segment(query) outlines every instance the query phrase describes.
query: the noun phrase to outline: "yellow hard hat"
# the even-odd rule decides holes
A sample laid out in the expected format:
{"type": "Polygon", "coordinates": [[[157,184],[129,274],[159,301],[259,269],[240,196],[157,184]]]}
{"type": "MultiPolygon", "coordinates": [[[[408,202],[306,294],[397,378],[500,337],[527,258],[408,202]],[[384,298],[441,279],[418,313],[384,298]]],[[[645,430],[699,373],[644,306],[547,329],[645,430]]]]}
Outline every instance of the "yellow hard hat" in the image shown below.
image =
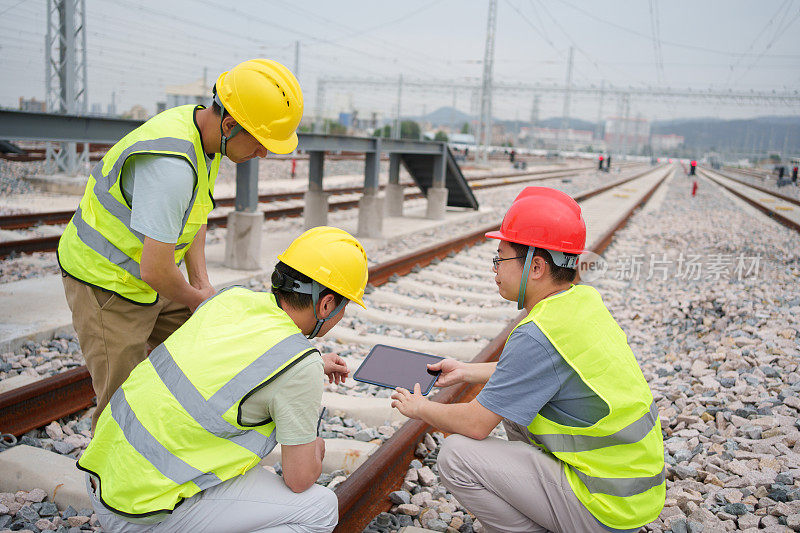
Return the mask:
{"type": "Polygon", "coordinates": [[[366,253],[360,242],[346,231],[334,227],[320,226],[308,230],[293,241],[283,254],[278,256],[278,260],[291,267],[315,281],[365,308],[363,296],[368,279],[368,266],[366,253]]]}
{"type": "Polygon", "coordinates": [[[221,74],[216,83],[216,94],[223,107],[246,131],[252,135],[269,151],[279,154],[286,154],[294,151],[298,143],[296,131],[303,114],[303,95],[297,79],[285,66],[273,60],[261,59],[252,59],[244,62],[221,74]]]}

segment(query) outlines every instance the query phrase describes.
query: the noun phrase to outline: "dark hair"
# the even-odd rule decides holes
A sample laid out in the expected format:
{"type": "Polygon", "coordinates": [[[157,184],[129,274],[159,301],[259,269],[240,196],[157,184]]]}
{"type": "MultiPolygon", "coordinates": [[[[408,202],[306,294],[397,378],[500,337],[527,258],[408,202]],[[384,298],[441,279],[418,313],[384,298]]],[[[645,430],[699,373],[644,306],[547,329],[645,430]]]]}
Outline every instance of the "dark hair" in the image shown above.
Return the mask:
{"type": "MultiPolygon", "coordinates": [[[[271,291],[281,303],[287,304],[291,307],[297,309],[305,309],[311,307],[313,303],[312,296],[308,294],[286,291],[275,287],[281,284],[282,275],[288,276],[302,283],[311,283],[312,279],[282,262],[278,262],[276,265],[271,277],[271,291]]],[[[345,297],[324,286],[320,292],[320,299],[326,295],[331,294],[334,296],[335,304],[338,306],[345,297]]]]}
{"type": "Polygon", "coordinates": [[[219,104],[215,101],[212,101],[211,108],[214,113],[219,116],[221,115],[221,108],[219,104]]]}
{"type": "MultiPolygon", "coordinates": [[[[533,255],[543,258],[549,266],[551,278],[553,281],[561,283],[574,281],[576,273],[576,269],[557,266],[553,261],[550,253],[545,249],[536,247],[533,255]]],[[[523,256],[519,260],[524,266],[524,259],[527,253],[528,246],[512,242],[508,242],[514,250],[516,256],[523,256]]]]}

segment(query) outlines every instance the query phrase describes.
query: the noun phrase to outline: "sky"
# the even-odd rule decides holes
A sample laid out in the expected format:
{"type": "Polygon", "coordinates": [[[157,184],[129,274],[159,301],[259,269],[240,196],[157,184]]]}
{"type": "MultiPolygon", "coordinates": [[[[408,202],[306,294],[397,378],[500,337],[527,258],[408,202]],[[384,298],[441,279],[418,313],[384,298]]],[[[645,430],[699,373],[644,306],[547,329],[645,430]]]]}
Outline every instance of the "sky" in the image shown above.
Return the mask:
{"type": "MultiPolygon", "coordinates": [[[[296,41],[300,43],[298,78],[304,91],[306,116],[316,114],[318,78],[348,78],[348,83],[326,84],[324,114],[330,116],[357,109],[359,116],[393,117],[397,109],[397,79],[481,84],[489,0],[407,0],[403,2],[298,0],[85,0],[88,68],[88,103],[107,106],[114,96],[118,112],[139,104],[154,113],[156,102],[165,100],[164,87],[197,81],[207,70],[209,79],[243,60],[255,57],[273,58],[294,69],[296,41]],[[387,87],[367,86],[363,79],[392,81],[387,87]]],[[[570,47],[574,48],[573,84],[577,86],[664,87],[699,90],[791,91],[800,96],[800,0],[607,0],[498,0],[498,7],[493,76],[496,82],[524,84],[564,84],[570,47]]],[[[17,108],[19,97],[45,98],[45,62],[46,0],[0,0],[0,106],[17,108]]],[[[800,116],[800,104],[741,105],[714,101],[691,102],[632,99],[629,113],[652,120],[695,117],[738,118],[769,115],[800,116]]],[[[479,103],[473,91],[434,87],[418,89],[403,87],[400,113],[414,116],[453,104],[464,113],[476,113],[479,103]]],[[[531,92],[494,91],[493,114],[497,118],[527,121],[532,113],[531,92]]],[[[569,115],[591,121],[618,114],[617,100],[572,96],[569,115]]],[[[540,103],[539,118],[562,116],[564,96],[545,94],[540,103]]]]}

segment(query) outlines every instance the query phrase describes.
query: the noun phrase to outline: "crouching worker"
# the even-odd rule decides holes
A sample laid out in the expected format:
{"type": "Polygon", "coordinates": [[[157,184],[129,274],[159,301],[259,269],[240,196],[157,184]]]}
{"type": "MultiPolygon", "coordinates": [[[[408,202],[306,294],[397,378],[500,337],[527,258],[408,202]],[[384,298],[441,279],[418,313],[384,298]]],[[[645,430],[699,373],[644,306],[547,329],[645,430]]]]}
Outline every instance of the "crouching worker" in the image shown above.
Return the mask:
{"type": "Polygon", "coordinates": [[[352,300],[361,306],[368,275],[366,252],[358,241],[342,229],[317,226],[298,237],[279,258],[272,276],[272,293],[255,292],[241,287],[227,288],[204,302],[194,314],[131,373],[100,416],[95,436],[77,465],[87,473],[87,489],[101,524],[106,531],[143,532],[331,532],[338,522],[338,501],[332,490],[314,484],[320,474],[326,446],[316,432],[323,387],[323,374],[338,382],[349,372],[343,360],[334,354],[320,355],[307,339],[326,334],[342,317],[345,306],[352,300]],[[261,467],[258,463],[280,442],[283,478],[261,467]]]}
{"type": "Polygon", "coordinates": [[[460,383],[486,383],[472,402],[446,405],[429,401],[418,391],[396,390],[393,405],[403,413],[454,435],[447,437],[437,458],[443,484],[492,532],[580,532],[635,531],[658,517],[665,501],[663,442],[656,404],[625,336],[593,287],[573,284],[578,256],[585,246],[586,231],[579,205],[566,194],[549,188],[528,187],[515,199],[499,230],[485,235],[500,241],[493,268],[500,295],[528,313],[511,334],[497,363],[468,364],[448,358],[429,368],[442,371],[437,385],[448,386],[460,383]],[[486,437],[501,420],[510,440],[486,437]]]}

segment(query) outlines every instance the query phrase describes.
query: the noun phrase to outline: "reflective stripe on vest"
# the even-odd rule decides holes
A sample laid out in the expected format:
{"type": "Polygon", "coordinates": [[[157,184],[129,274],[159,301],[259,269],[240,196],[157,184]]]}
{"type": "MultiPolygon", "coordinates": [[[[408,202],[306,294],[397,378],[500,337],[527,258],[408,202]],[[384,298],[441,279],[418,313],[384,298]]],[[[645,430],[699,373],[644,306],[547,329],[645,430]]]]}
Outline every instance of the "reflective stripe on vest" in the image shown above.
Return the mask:
{"type": "Polygon", "coordinates": [[[124,390],[120,388],[115,392],[110,401],[111,414],[121,429],[127,441],[163,475],[179,485],[192,481],[197,483],[201,490],[216,485],[222,481],[214,474],[202,472],[189,465],[168,451],[141,423],[136,417],[126,399],[124,390]]]}
{"type": "Polygon", "coordinates": [[[187,208],[183,214],[174,256],[176,264],[180,264],[197,232],[213,207],[211,193],[218,172],[220,156],[216,155],[208,165],[203,154],[202,141],[194,119],[195,106],[184,106],[168,110],[154,117],[119,141],[91,171],[90,180],[79,206],[59,242],[58,251],[59,264],[66,273],[79,280],[112,292],[133,303],[149,305],[157,301],[157,293],[141,279],[140,262],[145,236],[131,227],[132,211],[123,194],[120,181],[125,164],[133,155],[146,154],[180,158],[190,165],[195,176],[195,183],[187,208]]]}
{"type": "Polygon", "coordinates": [[[634,443],[643,439],[653,428],[658,421],[658,409],[654,400],[649,411],[639,419],[613,434],[605,436],[571,435],[567,434],[531,434],[537,441],[547,447],[550,452],[568,452],[573,453],[594,450],[606,447],[634,443]]]}
{"type": "Polygon", "coordinates": [[[600,522],[612,528],[624,530],[637,528],[655,519],[663,507],[665,496],[665,480],[662,438],[657,406],[624,334],[603,304],[598,292],[589,286],[573,286],[569,290],[547,298],[536,304],[520,325],[533,321],[584,383],[608,406],[608,414],[588,427],[565,426],[538,414],[527,428],[531,444],[540,446],[562,461],[568,482],[579,500],[600,522]]]}
{"type": "Polygon", "coordinates": [[[618,478],[604,478],[589,476],[574,468],[571,470],[583,481],[590,493],[606,494],[623,498],[632,496],[643,493],[650,489],[661,485],[665,480],[665,471],[663,470],[658,474],[648,477],[618,478]]]}

